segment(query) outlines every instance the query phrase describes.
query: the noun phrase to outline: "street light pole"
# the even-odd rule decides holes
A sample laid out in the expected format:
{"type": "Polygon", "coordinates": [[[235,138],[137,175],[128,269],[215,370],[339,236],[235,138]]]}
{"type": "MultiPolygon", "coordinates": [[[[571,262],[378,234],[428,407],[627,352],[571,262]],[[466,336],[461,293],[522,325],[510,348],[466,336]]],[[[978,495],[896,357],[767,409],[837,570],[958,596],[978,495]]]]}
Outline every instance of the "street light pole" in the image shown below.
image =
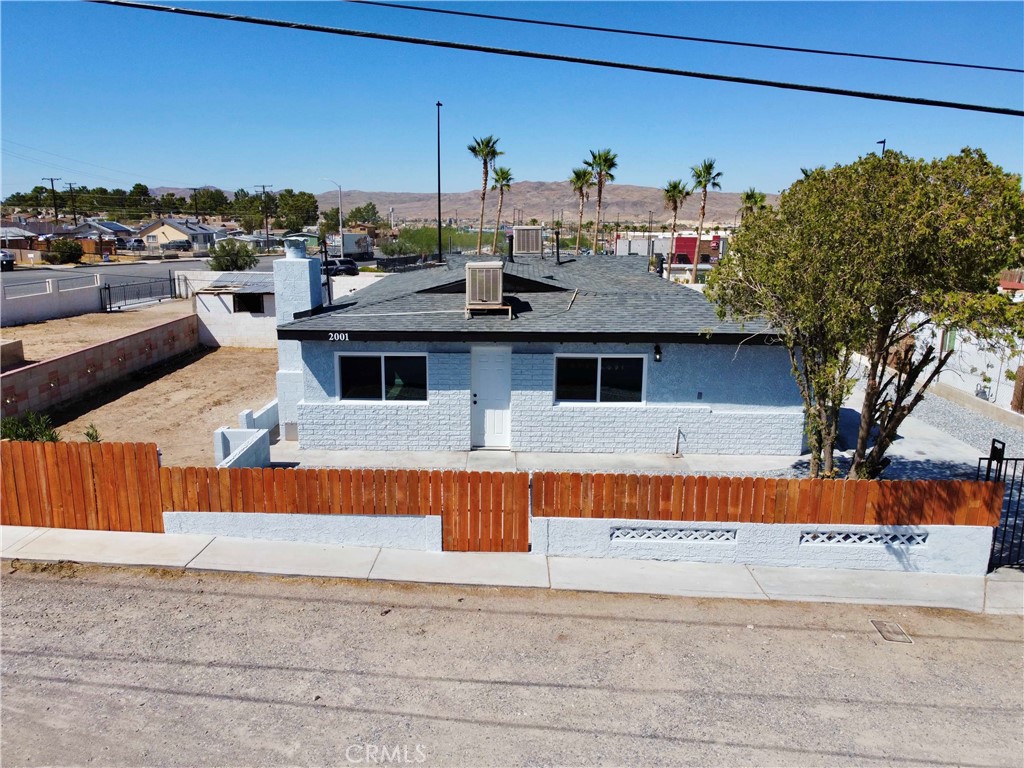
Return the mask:
{"type": "Polygon", "coordinates": [[[881,144],[882,146],[881,154],[883,157],[885,152],[886,146],[886,140],[884,139],[880,141],[875,142],[877,143],[875,144],[881,144]]]}
{"type": "Polygon", "coordinates": [[[339,236],[341,240],[341,256],[344,257],[344,235],[342,201],[342,192],[340,184],[333,180],[325,177],[321,177],[322,180],[326,180],[333,184],[337,187],[338,195],[339,225],[339,236]]]}
{"type": "Polygon", "coordinates": [[[442,245],[441,206],[441,160],[440,149],[441,145],[440,132],[440,112],[443,105],[440,101],[436,101],[437,115],[437,183],[438,187],[437,194],[437,245],[438,261],[441,261],[442,245]]]}

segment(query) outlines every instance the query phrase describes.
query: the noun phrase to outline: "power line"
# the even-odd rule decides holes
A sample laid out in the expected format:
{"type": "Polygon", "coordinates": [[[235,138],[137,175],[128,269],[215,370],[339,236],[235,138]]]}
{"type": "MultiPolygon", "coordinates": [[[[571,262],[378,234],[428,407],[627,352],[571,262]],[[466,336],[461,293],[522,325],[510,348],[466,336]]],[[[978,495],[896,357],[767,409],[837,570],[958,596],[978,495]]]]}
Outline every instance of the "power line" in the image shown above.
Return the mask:
{"type": "Polygon", "coordinates": [[[374,0],[344,0],[351,3],[379,7],[525,24],[549,27],[617,34],[650,38],[723,45],[781,51],[908,63],[1016,73],[1024,73],[1024,69],[996,66],[860,53],[736,41],[633,30],[620,29],[597,26],[477,13],[382,2],[374,0]]]}
{"type": "Polygon", "coordinates": [[[871,100],[1024,117],[1024,111],[1015,109],[868,92],[682,70],[502,48],[346,29],[301,23],[165,6],[122,0],[86,0],[92,3],[243,23],[261,26],[290,29],[448,49],[469,51],[522,58],[552,61],[705,80],[866,99],[871,100]]]}

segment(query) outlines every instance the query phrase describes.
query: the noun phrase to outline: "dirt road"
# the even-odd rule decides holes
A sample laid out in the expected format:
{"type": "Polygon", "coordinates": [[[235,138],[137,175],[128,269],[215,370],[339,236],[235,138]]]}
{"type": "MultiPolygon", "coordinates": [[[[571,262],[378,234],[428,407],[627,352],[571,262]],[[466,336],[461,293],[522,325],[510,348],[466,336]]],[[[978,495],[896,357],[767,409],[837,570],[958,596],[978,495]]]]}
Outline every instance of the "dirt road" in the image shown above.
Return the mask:
{"type": "Polygon", "coordinates": [[[3,576],[2,703],[4,765],[456,765],[863,765],[1020,766],[1023,747],[1021,619],[921,609],[725,601],[421,586],[65,566],[42,567],[6,562],[3,576]],[[868,621],[899,621],[914,644],[886,643],[868,621]]]}

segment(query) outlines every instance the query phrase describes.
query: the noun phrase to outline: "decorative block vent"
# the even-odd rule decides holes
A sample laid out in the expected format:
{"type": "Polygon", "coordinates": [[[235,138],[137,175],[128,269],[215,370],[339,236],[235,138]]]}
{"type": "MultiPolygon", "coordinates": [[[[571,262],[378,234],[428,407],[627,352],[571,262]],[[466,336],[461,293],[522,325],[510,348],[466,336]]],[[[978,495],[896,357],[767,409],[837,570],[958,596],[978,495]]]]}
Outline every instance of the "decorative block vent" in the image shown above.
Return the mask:
{"type": "Polygon", "coordinates": [[[678,528],[649,528],[645,527],[633,528],[618,527],[611,529],[611,540],[656,541],[726,542],[736,541],[736,529],[678,528]]]}
{"type": "Polygon", "coordinates": [[[928,533],[890,533],[843,531],[801,531],[800,545],[835,545],[874,546],[878,545],[891,546],[919,546],[927,543],[928,533]]]}

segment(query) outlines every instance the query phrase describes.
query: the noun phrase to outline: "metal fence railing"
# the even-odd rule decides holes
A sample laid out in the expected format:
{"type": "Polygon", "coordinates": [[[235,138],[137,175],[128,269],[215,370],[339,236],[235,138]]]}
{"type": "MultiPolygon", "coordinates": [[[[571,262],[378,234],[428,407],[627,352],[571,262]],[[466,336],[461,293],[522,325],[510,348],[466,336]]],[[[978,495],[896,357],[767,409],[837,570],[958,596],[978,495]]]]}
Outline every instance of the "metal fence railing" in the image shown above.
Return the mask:
{"type": "Polygon", "coordinates": [[[976,479],[1004,483],[1003,505],[999,524],[994,534],[992,551],[989,567],[991,571],[1003,566],[1024,567],[1024,501],[1024,457],[1005,457],[1005,442],[993,439],[989,457],[979,459],[976,479]]]}
{"type": "Polygon", "coordinates": [[[175,282],[172,277],[114,285],[110,284],[101,287],[101,293],[104,308],[107,312],[124,306],[176,297],[175,282]]]}

